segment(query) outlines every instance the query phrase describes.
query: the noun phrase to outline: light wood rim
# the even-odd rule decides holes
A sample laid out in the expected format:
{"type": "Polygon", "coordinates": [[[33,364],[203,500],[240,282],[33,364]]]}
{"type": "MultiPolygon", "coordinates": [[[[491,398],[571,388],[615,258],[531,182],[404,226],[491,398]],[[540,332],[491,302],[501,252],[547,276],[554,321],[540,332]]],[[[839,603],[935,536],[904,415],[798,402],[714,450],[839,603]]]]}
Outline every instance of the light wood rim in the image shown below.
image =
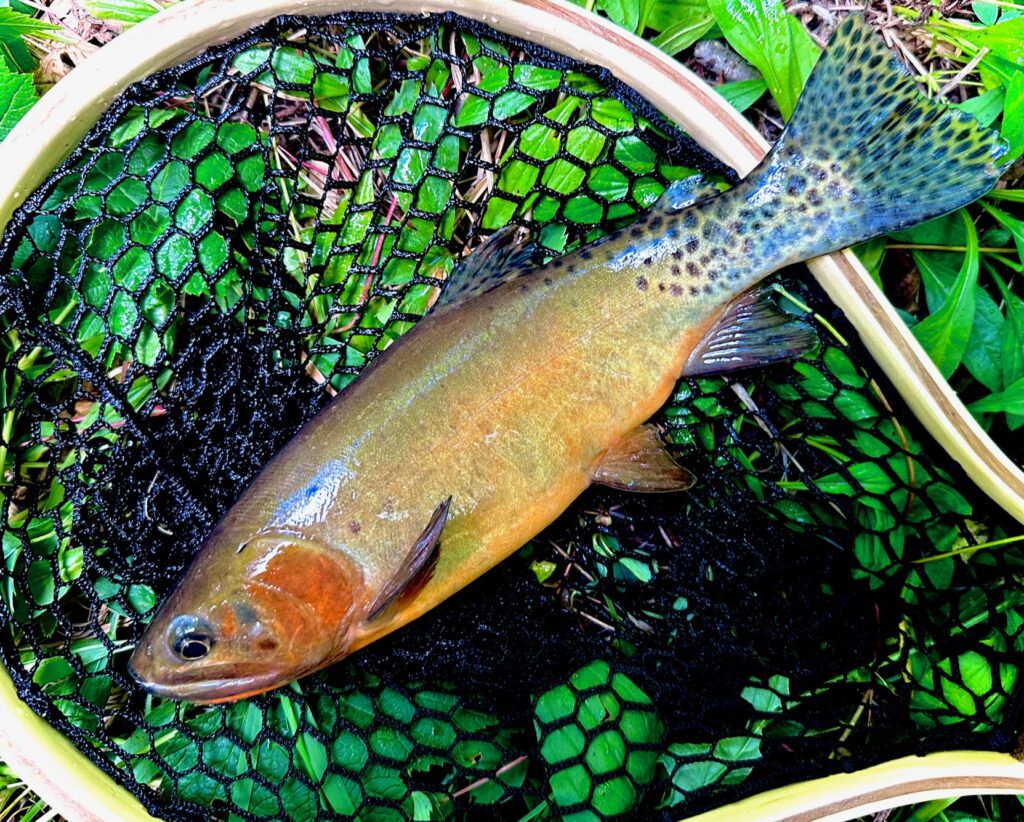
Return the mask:
{"type": "Polygon", "coordinates": [[[66,819],[72,822],[140,822],[154,819],[131,794],[80,752],[71,741],[28,707],[19,697],[7,670],[0,664],[0,761],[5,761],[22,780],[66,819]]]}
{"type": "Polygon", "coordinates": [[[893,807],[952,796],[976,794],[1020,794],[1024,786],[1024,764],[1004,754],[974,751],[954,751],[902,758],[851,773],[840,773],[762,793],[718,809],[690,818],[686,822],[734,822],[741,819],[756,822],[843,822],[893,807]]]}
{"type": "MultiPolygon", "coordinates": [[[[126,85],[153,72],[180,63],[211,45],[232,39],[262,21],[280,14],[322,15],[342,11],[417,13],[452,11],[576,58],[607,67],[707,148],[744,175],[754,167],[768,147],[751,126],[702,81],[666,55],[603,20],[560,0],[187,0],[159,14],[106,45],[55,86],[0,145],[0,226],[83,136],[126,85]]],[[[1010,462],[973,420],[857,261],[847,252],[812,261],[810,270],[860,333],[870,352],[926,427],[988,495],[1024,523],[1024,472],[1010,462]]],[[[890,763],[855,774],[835,776],[789,786],[701,816],[702,822],[719,822],[744,816],[753,819],[851,819],[869,808],[903,804],[919,797],[988,792],[1024,792],[1024,766],[1007,755],[955,751],[890,763]],[[766,817],[768,807],[782,810],[766,817]]],[[[152,819],[133,797],[18,699],[8,674],[0,666],[0,755],[50,804],[69,819],[90,822],[152,819]]]]}

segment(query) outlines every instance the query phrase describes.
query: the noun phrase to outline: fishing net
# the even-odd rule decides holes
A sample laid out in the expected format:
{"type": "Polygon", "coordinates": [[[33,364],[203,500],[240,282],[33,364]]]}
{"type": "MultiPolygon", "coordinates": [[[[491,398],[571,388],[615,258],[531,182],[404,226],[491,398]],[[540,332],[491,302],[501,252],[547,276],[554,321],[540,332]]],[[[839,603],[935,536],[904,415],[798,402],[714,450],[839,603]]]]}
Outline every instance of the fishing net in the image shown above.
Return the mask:
{"type": "Polygon", "coordinates": [[[656,200],[668,183],[701,170],[727,183],[736,178],[607,73],[454,16],[406,17],[358,14],[316,19],[283,17],[130,88],[9,224],[2,243],[0,445],[5,505],[0,593],[0,653],[24,701],[160,816],[171,819],[462,818],[684,816],[761,790],[906,754],[962,747],[1013,751],[1019,740],[1024,555],[1012,545],[993,547],[1012,527],[926,436],[867,357],[843,317],[799,271],[779,279],[778,302],[816,325],[821,346],[801,361],[723,378],[684,381],[658,418],[679,459],[701,479],[687,494],[641,496],[594,488],[530,545],[434,612],[342,664],[275,693],[216,708],[182,705],[145,696],[126,673],[126,660],[148,620],[217,519],[279,447],[378,353],[422,317],[462,252],[511,220],[528,226],[553,257],[628,221],[656,200]]]}

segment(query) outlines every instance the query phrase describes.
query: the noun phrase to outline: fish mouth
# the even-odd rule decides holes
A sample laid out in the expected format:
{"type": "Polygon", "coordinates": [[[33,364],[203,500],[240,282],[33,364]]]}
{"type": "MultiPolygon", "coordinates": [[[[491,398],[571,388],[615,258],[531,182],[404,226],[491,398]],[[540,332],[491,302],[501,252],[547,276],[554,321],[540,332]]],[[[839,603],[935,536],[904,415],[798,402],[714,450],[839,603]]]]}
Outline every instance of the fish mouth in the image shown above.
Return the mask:
{"type": "Polygon", "coordinates": [[[134,656],[128,665],[128,672],[144,690],[155,696],[198,704],[211,704],[237,700],[275,689],[291,680],[289,676],[278,670],[266,670],[249,673],[238,670],[243,666],[227,665],[218,665],[209,669],[186,672],[171,678],[157,678],[139,670],[134,656]]]}
{"type": "Polygon", "coordinates": [[[155,696],[202,705],[239,700],[272,690],[284,684],[283,680],[276,675],[272,677],[248,677],[242,678],[206,680],[198,682],[178,685],[168,685],[137,679],[144,690],[155,696]]]}

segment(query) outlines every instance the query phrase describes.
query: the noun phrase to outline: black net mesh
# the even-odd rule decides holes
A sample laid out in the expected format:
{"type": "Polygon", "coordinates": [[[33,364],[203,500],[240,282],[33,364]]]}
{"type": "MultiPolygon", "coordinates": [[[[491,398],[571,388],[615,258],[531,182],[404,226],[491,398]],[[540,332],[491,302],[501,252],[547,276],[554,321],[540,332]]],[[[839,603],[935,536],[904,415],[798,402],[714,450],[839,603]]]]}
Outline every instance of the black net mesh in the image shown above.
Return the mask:
{"type": "Polygon", "coordinates": [[[648,497],[592,489],[547,533],[436,611],[349,661],[277,692],[228,706],[201,708],[148,698],[126,674],[126,659],[149,617],[222,512],[295,430],[425,312],[462,251],[512,219],[530,227],[553,256],[592,239],[650,206],[668,183],[697,169],[733,177],[608,74],[458,18],[359,15],[319,19],[283,18],[130,89],[9,225],[2,244],[0,439],[5,502],[0,597],[0,653],[25,701],[158,814],[167,818],[398,818],[683,816],[763,789],[916,752],[963,746],[1009,750],[1017,746],[1024,554],[1005,539],[1013,529],[927,439],[864,354],[842,317],[804,277],[787,279],[779,303],[815,322],[822,344],[814,357],[733,378],[684,381],[659,419],[700,484],[688,494],[648,497]]]}

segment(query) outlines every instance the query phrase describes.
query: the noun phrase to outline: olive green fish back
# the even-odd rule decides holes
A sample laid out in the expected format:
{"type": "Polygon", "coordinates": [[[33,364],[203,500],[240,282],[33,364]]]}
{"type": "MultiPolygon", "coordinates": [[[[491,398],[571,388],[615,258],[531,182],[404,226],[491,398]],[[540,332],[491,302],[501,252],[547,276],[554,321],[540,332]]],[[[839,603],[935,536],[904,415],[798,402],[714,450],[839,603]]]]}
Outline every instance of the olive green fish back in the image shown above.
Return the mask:
{"type": "Polygon", "coordinates": [[[3,563],[0,567],[0,655],[26,702],[162,817],[171,819],[520,818],[532,812],[676,819],[759,790],[915,752],[963,747],[1011,750],[1020,726],[1024,551],[989,544],[1020,533],[958,473],[895,397],[834,307],[796,271],[786,288],[818,314],[808,318],[821,342],[816,354],[769,369],[681,382],[658,420],[698,483],[688,494],[641,498],[596,488],[540,539],[431,615],[351,661],[281,691],[229,706],[199,708],[146,698],[124,669],[131,647],[207,531],[277,447],[383,348],[419,321],[462,249],[510,221],[531,224],[552,256],[634,219],[673,181],[700,167],[713,179],[732,179],[611,76],[460,18],[350,15],[317,20],[284,17],[131,89],[16,217],[0,244],[0,462],[3,468],[3,563]]]}

